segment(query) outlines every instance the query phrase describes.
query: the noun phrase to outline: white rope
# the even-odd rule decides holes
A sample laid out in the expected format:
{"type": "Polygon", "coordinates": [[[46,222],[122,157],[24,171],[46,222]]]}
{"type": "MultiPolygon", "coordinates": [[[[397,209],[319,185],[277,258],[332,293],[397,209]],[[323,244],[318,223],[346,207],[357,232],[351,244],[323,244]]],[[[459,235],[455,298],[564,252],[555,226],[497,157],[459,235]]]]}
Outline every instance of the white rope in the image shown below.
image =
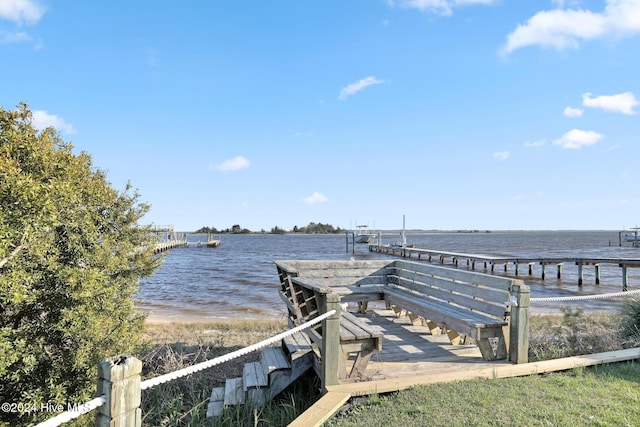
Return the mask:
{"type": "MultiPolygon", "coordinates": [[[[140,389],[145,390],[164,383],[189,375],[225,362],[260,349],[283,339],[318,323],[330,316],[336,313],[336,310],[331,310],[305,323],[287,331],[252,345],[222,356],[176,371],[141,382],[140,389]]],[[[78,406],[76,410],[64,412],[35,426],[37,427],[57,427],[97,408],[103,405],[107,401],[104,395],[78,406]]]]}
{"type": "Polygon", "coordinates": [[[335,309],[330,311],[309,321],[301,325],[280,334],[247,347],[237,350],[233,352],[192,366],[160,376],[143,381],[140,386],[142,391],[153,387],[200,371],[228,361],[260,349],[283,339],[316,324],[335,313],[335,309]]]}
{"type": "Polygon", "coordinates": [[[564,297],[555,297],[535,298],[531,298],[530,301],[531,303],[538,302],[552,302],[575,301],[590,300],[612,298],[640,294],[640,290],[636,290],[632,291],[627,291],[614,293],[593,295],[582,296],[564,297]]]}
{"type": "Polygon", "coordinates": [[[78,405],[75,410],[67,411],[36,425],[36,427],[57,427],[64,423],[68,422],[101,406],[106,403],[106,399],[104,395],[93,399],[81,405],[78,405]]]}

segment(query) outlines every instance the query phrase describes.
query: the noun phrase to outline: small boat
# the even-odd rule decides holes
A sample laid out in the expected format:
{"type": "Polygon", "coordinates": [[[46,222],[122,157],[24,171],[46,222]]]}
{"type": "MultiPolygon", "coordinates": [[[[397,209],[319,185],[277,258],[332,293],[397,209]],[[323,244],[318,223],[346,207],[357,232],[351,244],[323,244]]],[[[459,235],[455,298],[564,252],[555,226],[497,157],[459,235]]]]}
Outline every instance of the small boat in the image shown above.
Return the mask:
{"type": "Polygon", "coordinates": [[[359,229],[355,233],[355,243],[371,243],[376,238],[376,234],[368,231],[368,225],[355,225],[359,229]]]}

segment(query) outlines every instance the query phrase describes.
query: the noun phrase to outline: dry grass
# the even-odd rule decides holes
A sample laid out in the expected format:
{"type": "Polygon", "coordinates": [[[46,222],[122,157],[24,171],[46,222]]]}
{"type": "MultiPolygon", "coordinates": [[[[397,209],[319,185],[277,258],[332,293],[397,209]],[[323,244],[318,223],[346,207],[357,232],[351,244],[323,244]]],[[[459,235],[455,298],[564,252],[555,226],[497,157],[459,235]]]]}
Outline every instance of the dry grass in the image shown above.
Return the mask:
{"type": "MultiPolygon", "coordinates": [[[[145,350],[141,352],[140,356],[143,361],[143,376],[150,377],[164,374],[220,356],[263,340],[287,330],[287,325],[286,321],[268,320],[236,320],[227,322],[179,323],[148,323],[145,335],[145,350]]],[[[259,353],[252,353],[225,363],[201,373],[216,385],[224,383],[225,379],[240,376],[245,363],[258,360],[259,353]]]]}
{"type": "Polygon", "coordinates": [[[623,348],[624,341],[620,336],[620,324],[617,316],[610,313],[591,313],[585,314],[581,309],[563,308],[562,314],[554,315],[531,315],[530,322],[529,361],[547,360],[579,355],[618,350],[623,348]]]}
{"type": "MultiPolygon", "coordinates": [[[[139,356],[143,362],[143,378],[151,378],[218,357],[286,331],[288,327],[286,321],[266,320],[237,320],[226,322],[178,323],[148,323],[145,335],[145,345],[139,356]]],[[[205,419],[206,408],[211,390],[215,387],[223,385],[227,378],[240,377],[245,363],[259,360],[259,352],[254,352],[192,375],[161,385],[142,394],[143,424],[156,426],[173,425],[199,425],[212,422],[205,419]]]]}

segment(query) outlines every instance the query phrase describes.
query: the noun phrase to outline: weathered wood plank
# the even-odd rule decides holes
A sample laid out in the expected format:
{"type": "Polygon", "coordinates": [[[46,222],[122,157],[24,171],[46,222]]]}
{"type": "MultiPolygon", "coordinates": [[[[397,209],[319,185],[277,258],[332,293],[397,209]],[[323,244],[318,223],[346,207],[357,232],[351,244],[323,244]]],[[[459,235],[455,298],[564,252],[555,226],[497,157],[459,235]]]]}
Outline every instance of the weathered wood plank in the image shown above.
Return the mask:
{"type": "Polygon", "coordinates": [[[499,288],[497,289],[509,290],[514,283],[524,283],[520,280],[486,274],[477,272],[461,270],[453,268],[433,265],[424,263],[400,260],[396,260],[394,266],[397,268],[413,271],[418,271],[426,274],[440,276],[455,280],[459,280],[474,283],[481,283],[485,286],[499,288]]]}
{"type": "Polygon", "coordinates": [[[289,361],[283,351],[281,347],[267,347],[262,350],[260,354],[261,361],[264,368],[267,373],[271,373],[273,371],[281,369],[289,369],[291,366],[289,361]]]}
{"type": "Polygon", "coordinates": [[[224,394],[224,405],[234,405],[241,404],[245,402],[245,390],[243,386],[243,378],[234,378],[230,379],[227,379],[225,383],[224,394]]]}
{"type": "Polygon", "coordinates": [[[289,355],[293,362],[298,358],[312,351],[311,343],[307,335],[301,332],[297,333],[287,337],[283,341],[283,348],[289,355]]]}
{"type": "Polygon", "coordinates": [[[326,391],[331,392],[349,393],[354,396],[368,395],[374,393],[384,393],[401,390],[418,385],[459,381],[469,379],[485,378],[490,379],[534,375],[577,368],[631,360],[640,359],[640,348],[634,348],[609,352],[536,362],[519,364],[491,364],[490,366],[482,365],[478,368],[461,371],[443,372],[433,372],[397,378],[393,378],[380,380],[328,386],[326,391]]]}
{"type": "Polygon", "coordinates": [[[477,333],[479,328],[491,326],[506,326],[507,322],[494,318],[467,310],[454,307],[434,300],[430,301],[418,299],[415,294],[411,294],[401,290],[398,289],[385,293],[385,299],[389,302],[437,323],[440,325],[477,339],[477,333]]]}
{"type": "Polygon", "coordinates": [[[244,364],[243,373],[243,377],[244,389],[247,390],[251,388],[257,388],[264,387],[268,386],[268,379],[266,374],[264,370],[264,366],[259,362],[253,362],[244,364]]]}
{"type": "Polygon", "coordinates": [[[207,409],[206,417],[208,418],[217,417],[223,414],[224,403],[225,387],[217,387],[213,388],[212,392],[207,409]]]}
{"type": "MultiPolygon", "coordinates": [[[[505,316],[506,302],[509,298],[509,293],[507,292],[491,295],[496,299],[488,300],[478,299],[469,295],[476,288],[474,285],[443,280],[436,280],[434,284],[407,280],[404,278],[399,278],[397,286],[405,287],[411,290],[415,290],[423,295],[449,303],[457,304],[470,310],[474,310],[501,318],[505,316]]],[[[486,297],[489,294],[482,294],[486,297]]]]}
{"type": "Polygon", "coordinates": [[[351,396],[351,393],[337,392],[331,392],[324,395],[308,409],[299,416],[293,422],[289,424],[289,427],[316,427],[320,426],[330,418],[348,401],[351,396]]]}

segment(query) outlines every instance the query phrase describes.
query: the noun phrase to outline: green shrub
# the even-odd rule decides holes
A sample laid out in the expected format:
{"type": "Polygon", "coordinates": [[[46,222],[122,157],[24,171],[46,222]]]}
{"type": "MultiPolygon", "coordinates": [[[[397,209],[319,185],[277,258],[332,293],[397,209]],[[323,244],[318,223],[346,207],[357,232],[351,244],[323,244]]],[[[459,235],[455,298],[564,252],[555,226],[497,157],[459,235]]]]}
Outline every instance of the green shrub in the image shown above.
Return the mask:
{"type": "MultiPolygon", "coordinates": [[[[138,202],[138,193],[130,194],[129,186],[122,192],[112,189],[104,173],[94,167],[88,154],[75,155],[70,144],[64,142],[52,127],[39,131],[32,126],[32,114],[24,103],[15,111],[0,110],[0,401],[39,408],[47,404],[80,404],[92,396],[95,390],[97,362],[106,357],[133,351],[145,320],[135,313],[134,297],[140,277],[151,274],[161,261],[153,255],[153,239],[148,229],[138,226],[137,222],[149,208],[138,202]]],[[[52,415],[39,410],[29,413],[3,413],[2,417],[12,425],[25,424],[52,415]]]]}

